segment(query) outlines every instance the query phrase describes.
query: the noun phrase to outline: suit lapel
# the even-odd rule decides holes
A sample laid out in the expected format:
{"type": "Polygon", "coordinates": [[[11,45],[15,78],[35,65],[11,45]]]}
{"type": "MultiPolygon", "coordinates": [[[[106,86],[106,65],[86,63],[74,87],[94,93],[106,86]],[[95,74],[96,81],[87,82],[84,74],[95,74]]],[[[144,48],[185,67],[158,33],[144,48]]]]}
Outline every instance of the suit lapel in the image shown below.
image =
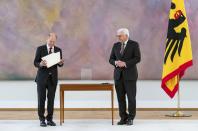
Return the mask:
{"type": "Polygon", "coordinates": [[[55,45],[54,48],[54,53],[58,52],[58,49],[55,45]]]}
{"type": "Polygon", "coordinates": [[[120,53],[121,47],[121,43],[119,42],[118,46],[118,50],[119,58],[123,57],[122,56],[120,53]]]}
{"type": "Polygon", "coordinates": [[[45,55],[45,56],[49,54],[48,53],[47,44],[46,44],[44,49],[45,55]]]}

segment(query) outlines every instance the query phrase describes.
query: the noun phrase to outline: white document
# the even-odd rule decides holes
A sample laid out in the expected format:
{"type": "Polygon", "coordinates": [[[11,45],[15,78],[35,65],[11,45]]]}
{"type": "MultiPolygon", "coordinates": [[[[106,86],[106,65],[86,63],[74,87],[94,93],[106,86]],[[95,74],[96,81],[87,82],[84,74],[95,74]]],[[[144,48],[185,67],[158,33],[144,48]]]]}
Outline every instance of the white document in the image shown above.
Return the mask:
{"type": "Polygon", "coordinates": [[[52,53],[46,56],[42,57],[42,60],[45,60],[47,64],[47,68],[48,68],[60,62],[61,61],[60,56],[60,52],[56,52],[58,53],[52,53]]]}

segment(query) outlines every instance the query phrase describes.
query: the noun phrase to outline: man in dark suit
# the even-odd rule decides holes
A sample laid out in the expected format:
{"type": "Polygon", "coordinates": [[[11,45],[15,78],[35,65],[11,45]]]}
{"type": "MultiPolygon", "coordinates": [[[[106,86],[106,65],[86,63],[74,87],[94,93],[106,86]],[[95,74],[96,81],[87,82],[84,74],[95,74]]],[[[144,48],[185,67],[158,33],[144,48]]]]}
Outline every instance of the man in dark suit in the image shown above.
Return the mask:
{"type": "Polygon", "coordinates": [[[44,45],[38,47],[36,53],[34,61],[34,65],[38,68],[37,75],[35,80],[37,84],[38,102],[38,114],[40,121],[40,126],[45,127],[48,125],[51,126],[56,126],[55,122],[53,122],[53,121],[54,101],[57,83],[58,79],[58,75],[57,66],[61,67],[62,65],[63,67],[62,53],[61,49],[56,46],[55,45],[55,44],[57,37],[55,33],[50,33],[47,39],[47,43],[44,45]],[[46,67],[47,63],[41,59],[43,57],[53,52],[56,53],[56,52],[60,52],[61,61],[57,64],[49,68],[46,67]],[[47,100],[48,98],[47,105],[47,109],[48,113],[46,117],[44,116],[45,112],[45,107],[46,93],[47,91],[47,100]],[[47,123],[46,125],[45,118],[46,120],[47,118],[47,123]]]}
{"type": "Polygon", "coordinates": [[[109,61],[115,68],[114,71],[114,77],[115,87],[117,94],[118,101],[119,107],[119,114],[121,118],[121,120],[116,124],[121,125],[127,124],[128,125],[133,125],[133,119],[135,118],[136,112],[136,83],[138,76],[138,74],[136,64],[141,61],[141,57],[138,43],[129,39],[129,33],[128,29],[124,28],[122,28],[117,31],[117,36],[119,40],[119,42],[115,43],[112,49],[109,61]],[[126,111],[126,96],[127,94],[128,102],[128,114],[126,111]]]}

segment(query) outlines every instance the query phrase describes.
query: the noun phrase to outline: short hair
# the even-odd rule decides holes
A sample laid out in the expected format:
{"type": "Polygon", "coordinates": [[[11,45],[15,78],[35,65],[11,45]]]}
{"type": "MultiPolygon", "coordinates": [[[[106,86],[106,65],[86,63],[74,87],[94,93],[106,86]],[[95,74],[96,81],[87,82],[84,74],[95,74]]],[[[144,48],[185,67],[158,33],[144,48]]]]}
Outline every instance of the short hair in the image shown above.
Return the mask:
{"type": "Polygon", "coordinates": [[[128,36],[129,38],[129,30],[126,28],[121,28],[117,30],[117,35],[124,34],[128,36]]]}

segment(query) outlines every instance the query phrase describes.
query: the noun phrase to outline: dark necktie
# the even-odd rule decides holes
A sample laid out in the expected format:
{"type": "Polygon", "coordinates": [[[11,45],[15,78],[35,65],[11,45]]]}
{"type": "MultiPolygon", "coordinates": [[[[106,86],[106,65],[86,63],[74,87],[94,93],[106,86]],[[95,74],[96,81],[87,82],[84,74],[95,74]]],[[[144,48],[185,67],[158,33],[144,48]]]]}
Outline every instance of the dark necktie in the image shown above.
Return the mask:
{"type": "Polygon", "coordinates": [[[120,54],[123,55],[124,51],[124,49],[125,43],[121,43],[121,47],[120,54]]]}
{"type": "Polygon", "coordinates": [[[50,55],[52,52],[52,48],[50,46],[49,50],[50,48],[49,53],[50,55]]]}

